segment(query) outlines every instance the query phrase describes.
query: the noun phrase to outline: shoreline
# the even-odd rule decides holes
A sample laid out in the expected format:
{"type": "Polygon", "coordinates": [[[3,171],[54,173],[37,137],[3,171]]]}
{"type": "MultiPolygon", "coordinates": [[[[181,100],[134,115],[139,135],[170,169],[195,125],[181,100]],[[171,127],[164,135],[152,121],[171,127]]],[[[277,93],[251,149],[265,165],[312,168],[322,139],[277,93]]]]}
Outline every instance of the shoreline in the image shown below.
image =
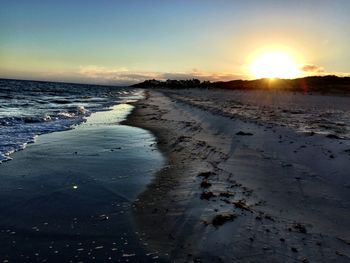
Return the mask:
{"type": "MultiPolygon", "coordinates": [[[[11,200],[0,205],[4,215],[0,218],[2,243],[6,252],[10,241],[16,241],[18,245],[26,243],[28,238],[33,238],[36,247],[37,237],[51,242],[58,238],[54,248],[64,254],[66,238],[74,237],[78,241],[68,245],[73,247],[83,243],[85,247],[81,251],[113,249],[115,236],[120,237],[126,242],[118,245],[119,259],[125,255],[131,259],[166,262],[274,262],[350,262],[350,209],[349,177],[346,173],[349,169],[349,141],[317,135],[310,136],[299,133],[290,128],[262,122],[256,122],[231,114],[229,109],[236,106],[235,102],[219,104],[230,94],[223,91],[202,91],[200,96],[194,91],[160,90],[146,90],[144,99],[131,103],[134,107],[118,125],[114,124],[119,115],[112,111],[100,112],[76,129],[39,136],[39,142],[24,151],[17,152],[15,160],[0,165],[0,174],[4,182],[0,200],[11,200]],[[130,142],[130,131],[141,128],[139,136],[130,142]],[[143,184],[143,189],[132,196],[135,184],[143,184]],[[129,152],[130,143],[135,143],[137,151],[129,152]],[[130,226],[131,233],[124,232],[124,225],[130,226]],[[102,244],[86,244],[93,239],[102,244]],[[160,157],[163,161],[157,165],[160,157]],[[148,170],[147,165],[155,169],[148,170]],[[125,213],[125,217],[118,216],[125,213]]],[[[52,254],[51,248],[41,247],[53,260],[61,254],[52,254]]],[[[33,251],[31,247],[24,247],[24,252],[33,251]]],[[[86,260],[90,256],[79,252],[86,260]]]]}
{"type": "MultiPolygon", "coordinates": [[[[307,262],[330,260],[347,261],[350,257],[348,224],[346,218],[349,212],[345,203],[349,198],[347,190],[335,180],[325,177],[328,170],[322,171],[323,164],[333,169],[337,162],[347,158],[338,154],[335,163],[327,156],[323,156],[319,144],[339,150],[337,140],[329,140],[321,136],[311,137],[296,133],[288,128],[273,126],[268,129],[263,125],[240,120],[211,111],[204,106],[199,107],[173,96],[172,92],[148,90],[146,98],[134,104],[135,108],[125,123],[151,131],[157,139],[157,146],[167,158],[168,163],[160,172],[135,203],[135,222],[153,248],[164,252],[173,260],[206,262],[270,260],[293,262],[297,260],[307,262]],[[319,170],[312,164],[307,166],[308,152],[323,160],[319,170]],[[308,148],[305,153],[295,152],[299,144],[306,144],[308,148]],[[334,203],[333,199],[345,200],[340,204],[334,203]],[[242,136],[241,129],[251,136],[242,136]],[[332,180],[331,184],[323,180],[332,180]]],[[[346,162],[337,169],[347,168],[346,162]]]]}
{"type": "MultiPolygon", "coordinates": [[[[200,160],[195,160],[191,157],[193,149],[187,149],[184,147],[177,147],[177,144],[186,141],[185,136],[179,136],[178,132],[171,129],[171,122],[177,125],[176,121],[170,120],[164,120],[169,126],[158,125],[162,114],[167,114],[169,101],[162,96],[160,101],[156,101],[155,104],[149,104],[149,100],[153,100],[154,94],[150,96],[147,90],[146,98],[133,103],[135,107],[132,112],[122,124],[124,124],[148,130],[155,136],[158,148],[166,158],[166,162],[163,168],[157,173],[152,181],[144,192],[140,194],[135,204],[134,216],[136,227],[145,234],[147,242],[153,250],[160,251],[164,255],[161,259],[167,262],[178,260],[182,262],[196,259],[195,254],[198,251],[195,240],[202,233],[193,228],[193,222],[197,222],[200,218],[196,215],[186,215],[187,208],[192,208],[199,200],[193,197],[200,195],[200,189],[197,189],[197,170],[204,172],[213,169],[212,165],[204,163],[200,160]]],[[[181,121],[184,127],[188,127],[188,123],[181,121]]]]}
{"type": "Polygon", "coordinates": [[[142,243],[142,233],[136,233],[132,221],[133,203],[139,193],[143,191],[153,177],[154,172],[162,166],[163,158],[153,146],[154,138],[148,131],[135,127],[116,125],[116,120],[125,117],[129,109],[123,105],[117,105],[110,111],[98,112],[90,116],[86,122],[75,129],[38,136],[38,141],[23,151],[16,152],[13,160],[0,165],[0,176],[2,181],[0,195],[0,244],[2,248],[0,254],[0,261],[17,262],[32,262],[93,261],[102,262],[126,259],[138,261],[153,262],[157,252],[152,250],[150,255],[147,245],[142,243]]]}
{"type": "Polygon", "coordinates": [[[156,120],[160,116],[154,117],[155,112],[149,112],[144,103],[149,99],[149,94],[146,90],[146,97],[131,104],[135,107],[125,120],[120,124],[145,129],[152,133],[156,140],[156,144],[160,151],[165,156],[165,162],[162,168],[155,174],[151,182],[147,187],[145,191],[140,194],[135,203],[136,209],[134,210],[135,220],[135,225],[139,230],[139,232],[147,232],[147,239],[152,240],[151,245],[154,251],[162,251],[166,256],[161,259],[170,262],[171,252],[174,248],[173,239],[170,235],[164,236],[164,229],[158,229],[169,210],[163,207],[159,209],[159,202],[169,199],[168,192],[175,188],[178,182],[175,178],[180,173],[185,171],[187,167],[178,165],[178,156],[171,152],[169,137],[176,135],[164,127],[159,126],[156,120]],[[154,230],[152,226],[157,226],[154,230]]]}

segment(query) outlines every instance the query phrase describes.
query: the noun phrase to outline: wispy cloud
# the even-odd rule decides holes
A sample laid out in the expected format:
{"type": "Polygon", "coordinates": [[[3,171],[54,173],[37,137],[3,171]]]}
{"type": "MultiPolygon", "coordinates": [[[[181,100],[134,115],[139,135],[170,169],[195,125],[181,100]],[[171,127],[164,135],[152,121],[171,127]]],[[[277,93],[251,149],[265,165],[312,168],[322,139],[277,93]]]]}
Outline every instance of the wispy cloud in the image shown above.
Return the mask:
{"type": "Polygon", "coordinates": [[[93,82],[98,82],[106,84],[131,85],[131,84],[143,81],[143,80],[156,77],[156,74],[150,73],[144,73],[132,72],[125,68],[110,68],[92,65],[88,66],[81,66],[78,71],[79,78],[85,78],[95,81],[93,82]]]}
{"type": "Polygon", "coordinates": [[[92,78],[107,77],[109,77],[115,74],[123,73],[124,72],[128,72],[127,68],[122,68],[112,69],[104,67],[91,65],[89,66],[81,66],[79,70],[79,72],[80,74],[88,76],[92,78]]]}
{"type": "Polygon", "coordinates": [[[307,64],[303,66],[302,66],[301,70],[305,72],[318,73],[323,73],[325,72],[324,68],[316,65],[311,64],[307,64]]]}
{"type": "Polygon", "coordinates": [[[128,85],[136,83],[141,82],[148,79],[156,79],[160,80],[173,79],[189,79],[196,78],[201,80],[218,81],[223,81],[242,78],[245,78],[246,76],[238,74],[213,73],[203,72],[197,69],[193,69],[192,71],[188,72],[141,72],[131,71],[126,68],[118,68],[114,69],[92,65],[88,66],[83,66],[79,68],[78,74],[80,78],[87,78],[93,80],[94,82],[98,81],[102,83],[124,85],[128,85]]]}
{"type": "Polygon", "coordinates": [[[302,70],[303,75],[308,76],[319,76],[334,75],[342,77],[346,77],[350,76],[350,72],[334,72],[325,70],[324,67],[312,64],[306,64],[301,67],[301,72],[302,70]]]}
{"type": "MultiPolygon", "coordinates": [[[[187,72],[157,72],[133,71],[123,67],[117,68],[112,68],[94,65],[90,65],[88,66],[83,66],[71,71],[55,71],[33,72],[29,69],[26,71],[8,70],[0,67],[0,77],[11,78],[16,78],[20,74],[22,78],[29,79],[56,81],[61,81],[81,83],[116,85],[130,85],[141,82],[148,79],[156,79],[160,80],[175,79],[190,79],[195,78],[204,81],[226,81],[238,79],[251,79],[251,77],[243,74],[223,73],[219,73],[207,72],[196,69],[193,69],[187,72]]],[[[350,76],[350,72],[330,72],[319,66],[311,64],[307,64],[302,66],[300,69],[303,76],[322,76],[327,75],[350,76]]]]}

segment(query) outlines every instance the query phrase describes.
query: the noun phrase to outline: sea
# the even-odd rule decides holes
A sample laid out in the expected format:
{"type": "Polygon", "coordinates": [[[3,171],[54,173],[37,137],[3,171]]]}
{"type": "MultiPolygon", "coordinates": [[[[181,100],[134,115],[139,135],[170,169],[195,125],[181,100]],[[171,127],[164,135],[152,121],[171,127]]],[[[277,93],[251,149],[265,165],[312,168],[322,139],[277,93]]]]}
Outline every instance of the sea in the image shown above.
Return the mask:
{"type": "Polygon", "coordinates": [[[28,143],[33,143],[38,135],[53,132],[71,129],[76,125],[84,121],[94,112],[108,110],[111,105],[128,102],[139,99],[141,95],[139,90],[122,87],[118,87],[91,85],[48,82],[29,81],[0,79],[0,162],[11,160],[11,154],[16,151],[24,149],[28,143]]]}
{"type": "Polygon", "coordinates": [[[165,252],[152,248],[135,220],[135,202],[152,181],[156,174],[164,165],[164,158],[157,148],[155,138],[149,131],[121,124],[134,109],[131,103],[143,98],[145,91],[126,87],[117,87],[1,79],[0,84],[0,153],[1,157],[0,170],[0,262],[167,262],[165,252]]]}

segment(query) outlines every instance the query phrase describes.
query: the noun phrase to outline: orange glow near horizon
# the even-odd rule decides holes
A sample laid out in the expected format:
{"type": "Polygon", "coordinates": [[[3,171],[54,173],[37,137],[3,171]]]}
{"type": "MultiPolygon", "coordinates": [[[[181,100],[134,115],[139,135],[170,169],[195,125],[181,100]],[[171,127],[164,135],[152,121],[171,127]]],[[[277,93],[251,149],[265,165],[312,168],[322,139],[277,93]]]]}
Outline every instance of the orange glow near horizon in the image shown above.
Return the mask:
{"type": "Polygon", "coordinates": [[[299,68],[298,64],[295,60],[289,53],[285,52],[275,51],[263,53],[255,57],[251,63],[249,67],[250,74],[255,78],[296,78],[301,76],[301,72],[299,68]]]}

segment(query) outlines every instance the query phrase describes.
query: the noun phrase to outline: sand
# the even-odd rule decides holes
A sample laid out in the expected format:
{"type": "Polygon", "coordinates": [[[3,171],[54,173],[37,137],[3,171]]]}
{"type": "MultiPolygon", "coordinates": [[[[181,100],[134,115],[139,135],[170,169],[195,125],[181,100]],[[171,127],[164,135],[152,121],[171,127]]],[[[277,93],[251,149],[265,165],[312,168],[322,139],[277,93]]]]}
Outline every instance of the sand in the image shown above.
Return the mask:
{"type": "Polygon", "coordinates": [[[136,262],[350,262],[350,184],[349,97],[281,92],[204,90],[189,89],[185,90],[148,90],[146,98],[135,103],[135,109],[124,123],[141,129],[118,125],[118,116],[104,112],[92,115],[86,123],[73,130],[43,135],[25,150],[14,154],[14,160],[1,165],[0,222],[1,260],[61,262],[65,259],[105,262],[109,259],[136,262]],[[166,158],[165,165],[158,149],[166,158]],[[153,177],[159,167],[164,167],[153,177]]]}
{"type": "Polygon", "coordinates": [[[280,94],[228,93],[231,91],[165,90],[149,90],[147,98],[136,103],[136,108],[126,123],[150,130],[157,138],[157,145],[167,158],[168,162],[145,191],[139,196],[134,214],[139,230],[146,233],[147,241],[152,248],[168,255],[164,259],[179,262],[350,262],[350,173],[350,145],[348,135],[349,98],[286,93],[280,94]],[[319,117],[316,126],[308,127],[313,117],[330,115],[326,121],[319,117]],[[295,118],[295,108],[304,113],[295,118]]]}

